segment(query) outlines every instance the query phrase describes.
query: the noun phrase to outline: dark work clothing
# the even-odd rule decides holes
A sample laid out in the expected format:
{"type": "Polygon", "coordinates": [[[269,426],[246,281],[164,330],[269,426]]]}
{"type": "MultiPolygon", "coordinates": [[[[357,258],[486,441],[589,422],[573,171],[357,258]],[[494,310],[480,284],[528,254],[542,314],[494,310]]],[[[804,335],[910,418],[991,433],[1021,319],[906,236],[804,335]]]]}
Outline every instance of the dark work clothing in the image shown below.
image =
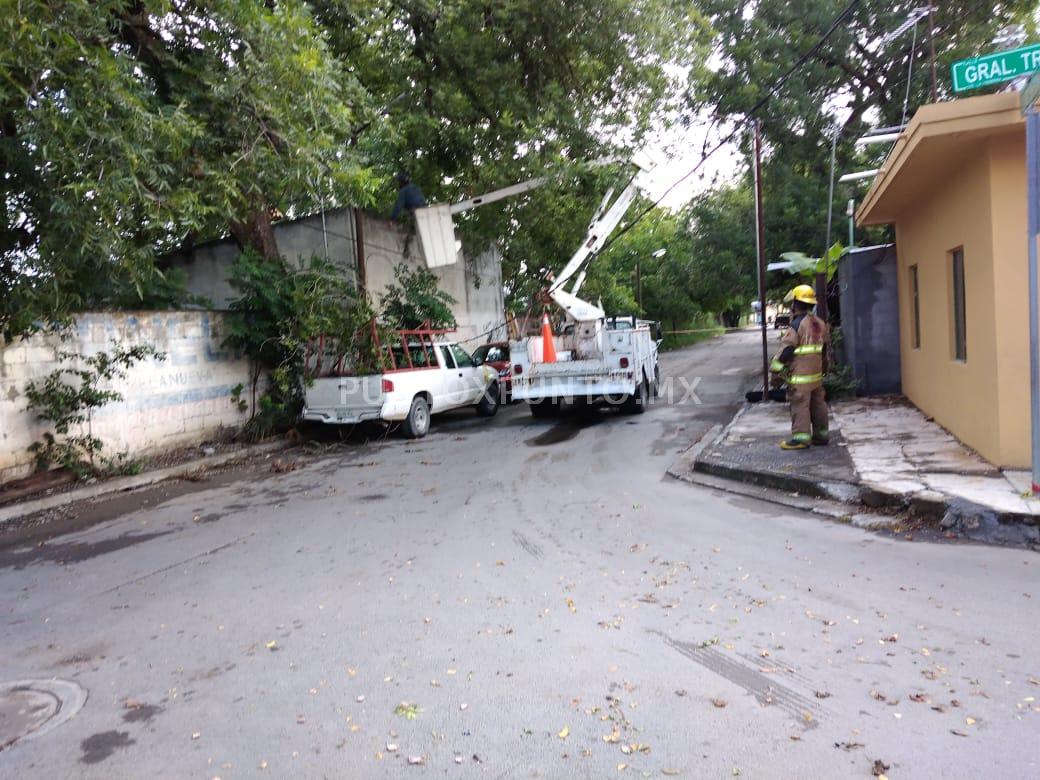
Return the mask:
{"type": "Polygon", "coordinates": [[[397,200],[390,216],[390,220],[396,220],[401,213],[406,210],[410,212],[417,208],[426,207],[427,203],[420,188],[415,183],[410,183],[400,188],[397,200]]]}

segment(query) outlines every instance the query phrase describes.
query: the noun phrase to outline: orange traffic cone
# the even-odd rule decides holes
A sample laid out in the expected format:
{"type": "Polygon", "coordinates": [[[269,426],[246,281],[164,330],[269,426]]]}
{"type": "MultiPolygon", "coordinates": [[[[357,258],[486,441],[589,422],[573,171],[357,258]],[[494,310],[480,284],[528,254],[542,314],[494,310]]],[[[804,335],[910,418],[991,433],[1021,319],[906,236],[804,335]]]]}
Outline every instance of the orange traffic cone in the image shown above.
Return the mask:
{"type": "Polygon", "coordinates": [[[542,326],[543,354],[542,362],[549,363],[555,363],[557,359],[553,337],[552,329],[550,323],[549,318],[547,313],[543,313],[542,326]]]}

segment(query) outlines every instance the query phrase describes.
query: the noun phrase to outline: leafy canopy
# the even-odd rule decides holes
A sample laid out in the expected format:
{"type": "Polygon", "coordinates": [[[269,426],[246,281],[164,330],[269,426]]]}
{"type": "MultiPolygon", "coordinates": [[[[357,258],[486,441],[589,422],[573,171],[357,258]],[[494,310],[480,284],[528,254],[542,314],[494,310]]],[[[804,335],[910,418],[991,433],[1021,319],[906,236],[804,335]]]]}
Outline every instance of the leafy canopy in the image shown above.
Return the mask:
{"type": "Polygon", "coordinates": [[[319,197],[317,179],[343,199],[371,200],[373,181],[347,143],[365,93],[343,63],[331,54],[305,3],[289,1],[213,0],[204,4],[186,0],[21,0],[0,11],[0,165],[3,169],[3,209],[0,213],[0,328],[7,339],[75,311],[131,300],[148,306],[153,288],[165,284],[155,256],[183,244],[229,233],[270,258],[278,253],[269,229],[272,215],[310,210],[319,197]]]}

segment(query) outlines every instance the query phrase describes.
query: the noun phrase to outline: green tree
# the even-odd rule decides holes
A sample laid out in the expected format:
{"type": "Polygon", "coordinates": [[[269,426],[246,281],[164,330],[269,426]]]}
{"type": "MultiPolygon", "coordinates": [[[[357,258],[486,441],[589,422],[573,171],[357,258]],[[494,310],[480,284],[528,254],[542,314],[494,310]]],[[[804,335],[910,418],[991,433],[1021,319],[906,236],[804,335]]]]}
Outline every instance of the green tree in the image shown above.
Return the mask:
{"type": "MultiPolygon", "coordinates": [[[[926,19],[900,36],[887,38],[920,3],[866,0],[777,92],[758,113],[764,137],[763,190],[766,257],[770,262],[786,251],[799,250],[818,257],[840,233],[825,237],[830,163],[830,132],[838,127],[837,168],[839,172],[877,166],[887,150],[882,145],[859,152],[853,142],[867,127],[899,125],[932,96],[926,19]]],[[[705,0],[700,5],[713,29],[716,57],[691,68],[687,108],[712,119],[718,132],[745,123],[753,106],[765,96],[804,52],[808,52],[847,4],[846,0],[765,0],[754,7],[754,13],[737,14],[723,0],[705,0]]],[[[719,306],[728,288],[751,298],[757,285],[751,179],[745,172],[736,180],[699,196],[686,210],[694,243],[695,280],[711,309],[719,306]]],[[[1031,0],[1007,0],[985,5],[960,0],[937,5],[934,16],[939,98],[950,97],[947,75],[951,61],[987,50],[997,30],[1011,22],[1032,20],[1036,4],[1031,0]]],[[[778,271],[769,275],[768,286],[777,294],[791,285],[792,276],[778,271]]],[[[837,226],[849,192],[838,187],[832,207],[837,226]]],[[[751,155],[749,131],[735,139],[746,155],[751,155]]],[[[870,241],[889,237],[886,229],[869,232],[870,241]]]]}
{"type": "MultiPolygon", "coordinates": [[[[601,298],[607,311],[613,313],[632,313],[667,322],[675,327],[685,323],[698,312],[697,302],[690,295],[692,286],[686,272],[690,261],[690,242],[682,227],[681,217],[664,209],[655,209],[609,245],[601,257],[592,264],[586,286],[587,294],[594,299],[601,298]],[[642,289],[642,308],[639,304],[640,285],[642,289]]],[[[636,209],[645,208],[645,204],[637,204],[636,209]]]]}
{"type": "MultiPolygon", "coordinates": [[[[827,155],[817,154],[826,130],[837,123],[842,131],[844,159],[851,159],[854,138],[868,126],[901,124],[909,85],[908,116],[922,103],[931,102],[931,75],[927,17],[901,35],[890,36],[921,3],[866,0],[858,4],[848,18],[769,101],[760,114],[766,139],[789,157],[793,151],[817,161],[819,171],[826,169],[827,155]]],[[[809,51],[845,6],[848,0],[766,0],[755,6],[754,14],[735,14],[725,0],[703,0],[701,5],[714,30],[721,68],[705,62],[691,72],[690,106],[710,111],[720,122],[745,118],[751,106],[763,97],[804,52],[809,51]]],[[[1036,9],[1034,0],[1001,0],[983,5],[965,0],[937,4],[934,14],[938,97],[951,97],[948,75],[951,62],[990,49],[996,32],[1009,23],[1031,18],[1036,9]]]]}
{"type": "Polygon", "coordinates": [[[357,147],[387,179],[384,202],[392,202],[391,173],[406,169],[431,200],[442,201],[478,194],[538,176],[561,176],[539,191],[460,215],[458,229],[466,245],[480,249],[495,240],[504,252],[504,273],[511,300],[523,308],[550,270],[558,270],[573,252],[609,178],[622,179],[617,168],[605,172],[576,168],[577,163],[613,154],[624,155],[679,98],[680,83],[669,66],[707,55],[704,20],[690,4],[676,0],[441,0],[311,0],[314,15],[327,30],[331,48],[352,68],[373,99],[356,140],[357,147]]]}
{"type": "Polygon", "coordinates": [[[239,255],[232,267],[231,285],[240,295],[232,303],[225,344],[244,353],[250,358],[252,370],[250,397],[253,414],[244,433],[251,438],[261,438],[277,430],[283,430],[295,424],[302,406],[304,387],[316,377],[340,364],[362,373],[377,368],[380,363],[373,326],[375,314],[366,296],[353,288],[340,269],[323,257],[315,256],[300,266],[287,264],[279,258],[268,260],[251,249],[239,255]],[[271,380],[265,392],[257,396],[265,370],[271,380]]]}
{"type": "Polygon", "coordinates": [[[375,182],[348,145],[356,115],[367,99],[358,81],[327,46],[305,3],[295,0],[214,0],[205,4],[186,0],[8,0],[0,4],[0,158],[4,203],[0,225],[0,327],[7,339],[72,312],[124,298],[147,303],[151,286],[164,283],[154,261],[155,255],[186,243],[230,233],[243,245],[270,260],[279,254],[270,225],[276,215],[309,211],[321,197],[369,201],[375,182]]]}

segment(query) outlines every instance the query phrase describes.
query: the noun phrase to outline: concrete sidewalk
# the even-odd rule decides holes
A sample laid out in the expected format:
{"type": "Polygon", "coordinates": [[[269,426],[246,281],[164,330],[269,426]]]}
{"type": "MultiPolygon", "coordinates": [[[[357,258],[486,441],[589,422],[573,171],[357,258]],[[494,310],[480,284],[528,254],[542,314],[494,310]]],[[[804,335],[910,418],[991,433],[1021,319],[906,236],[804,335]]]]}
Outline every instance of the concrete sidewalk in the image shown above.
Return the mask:
{"type": "Polygon", "coordinates": [[[850,515],[865,508],[940,518],[943,527],[964,537],[997,543],[1040,544],[1040,502],[1028,496],[1029,474],[1023,471],[1003,471],[988,463],[902,398],[892,396],[832,403],[831,445],[786,453],[776,445],[791,432],[787,404],[763,403],[745,406],[723,430],[700,446],[694,455],[683,460],[679,469],[846,504],[850,515]]]}

